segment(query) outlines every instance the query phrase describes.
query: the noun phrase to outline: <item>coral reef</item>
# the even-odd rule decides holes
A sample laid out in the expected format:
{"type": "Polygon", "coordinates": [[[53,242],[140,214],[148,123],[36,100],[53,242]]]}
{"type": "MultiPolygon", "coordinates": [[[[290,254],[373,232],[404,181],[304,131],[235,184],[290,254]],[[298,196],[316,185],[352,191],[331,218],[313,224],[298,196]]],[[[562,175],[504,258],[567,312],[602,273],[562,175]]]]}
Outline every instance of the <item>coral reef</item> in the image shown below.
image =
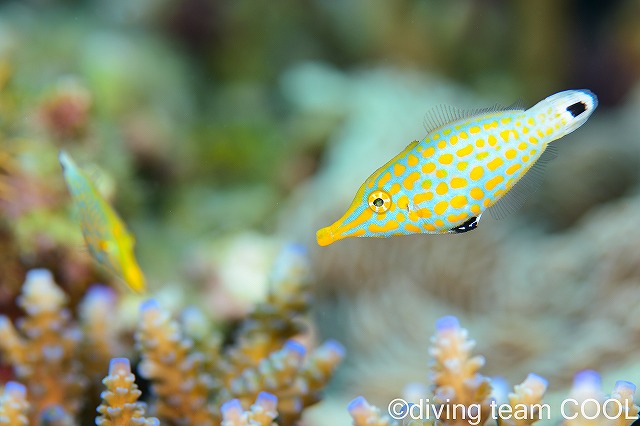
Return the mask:
{"type": "Polygon", "coordinates": [[[144,415],[146,408],[145,404],[137,401],[141,394],[135,382],[135,377],[132,373],[129,360],[125,358],[113,358],[110,363],[108,376],[102,381],[107,389],[101,395],[103,402],[96,410],[101,414],[96,420],[96,425],[101,426],[159,426],[159,421],[154,418],[145,418],[144,415]]]}
{"type": "Polygon", "coordinates": [[[625,381],[617,381],[612,392],[608,397],[602,392],[599,374],[593,371],[584,371],[577,374],[568,397],[558,404],[547,404],[542,401],[548,385],[547,380],[535,374],[529,374],[523,382],[507,393],[505,381],[482,376],[478,371],[485,361],[481,356],[470,356],[475,343],[468,338],[467,330],[461,327],[456,317],[448,316],[437,320],[435,334],[431,340],[430,354],[433,358],[431,365],[431,387],[416,383],[406,385],[404,398],[397,398],[390,402],[387,414],[361,396],[352,400],[347,408],[355,426],[376,425],[382,426],[403,424],[420,425],[444,425],[473,426],[496,423],[502,426],[524,426],[560,419],[565,426],[628,426],[638,418],[639,407],[634,403],[636,385],[625,381]]]}
{"type": "Polygon", "coordinates": [[[258,394],[255,402],[248,411],[244,411],[242,405],[238,399],[233,399],[223,404],[221,408],[222,418],[221,426],[271,426],[276,424],[272,422],[278,415],[277,409],[278,398],[267,392],[262,392],[258,394]]]}
{"type": "Polygon", "coordinates": [[[45,270],[32,270],[27,275],[18,303],[28,315],[17,322],[17,330],[6,316],[0,317],[0,349],[12,365],[17,378],[26,385],[32,410],[32,421],[35,421],[46,408],[58,405],[71,415],[77,414],[81,407],[83,392],[87,385],[86,378],[82,375],[79,351],[82,335],[76,324],[72,322],[70,312],[65,308],[66,296],[54,282],[51,273],[45,270]]]}
{"type": "Polygon", "coordinates": [[[54,283],[52,274],[46,270],[33,270],[28,273],[18,303],[27,315],[13,322],[6,316],[0,317],[0,351],[13,369],[13,375],[26,386],[15,383],[7,385],[3,409],[7,416],[15,418],[28,412],[33,422],[50,425],[74,425],[82,419],[84,405],[92,401],[85,392],[94,390],[109,364],[109,374],[102,382],[107,389],[101,395],[97,425],[156,425],[161,423],[177,425],[252,424],[270,425],[277,416],[279,425],[290,425],[298,421],[303,411],[321,400],[321,393],[344,356],[344,349],[337,341],[329,340],[316,347],[309,330],[310,278],[305,252],[298,246],[288,246],[279,256],[270,275],[269,296],[222,339],[230,343],[222,346],[221,331],[211,327],[210,320],[194,307],[184,310],[179,322],[153,298],[142,303],[133,336],[140,359],[138,374],[150,382],[149,407],[138,401],[141,395],[128,358],[113,358],[115,353],[134,352],[126,347],[126,331],[119,328],[119,297],[113,289],[98,285],[91,287],[78,306],[77,321],[66,307],[67,295],[54,283]],[[157,415],[158,419],[145,417],[147,412],[157,415]]]}
{"type": "Polygon", "coordinates": [[[0,393],[0,425],[21,426],[25,426],[29,424],[28,418],[27,416],[29,404],[27,401],[27,392],[25,386],[17,382],[7,382],[0,393]]]}

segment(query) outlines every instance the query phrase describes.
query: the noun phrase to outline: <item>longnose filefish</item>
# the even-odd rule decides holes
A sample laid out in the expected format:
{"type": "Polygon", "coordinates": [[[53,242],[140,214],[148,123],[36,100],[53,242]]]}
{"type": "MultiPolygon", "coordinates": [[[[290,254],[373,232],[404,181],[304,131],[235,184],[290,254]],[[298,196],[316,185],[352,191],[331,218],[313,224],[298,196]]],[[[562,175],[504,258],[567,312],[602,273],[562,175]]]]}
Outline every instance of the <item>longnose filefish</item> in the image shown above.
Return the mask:
{"type": "Polygon", "coordinates": [[[483,213],[488,209],[495,217],[500,218],[518,209],[524,202],[528,193],[539,185],[542,167],[555,155],[555,148],[550,143],[577,129],[587,120],[597,106],[597,96],[588,90],[569,90],[554,94],[526,110],[514,107],[464,111],[444,106],[433,110],[425,120],[428,133],[424,140],[412,142],[401,152],[367,178],[358,191],[350,207],[339,220],[317,232],[318,245],[325,246],[347,237],[384,237],[422,233],[463,233],[476,229],[483,213]]]}
{"type": "Polygon", "coordinates": [[[87,248],[96,261],[121,280],[130,288],[137,292],[142,292],[146,289],[144,276],[135,258],[133,249],[135,242],[133,235],[129,233],[124,223],[113,209],[98,191],[93,183],[77,166],[70,156],[62,150],[59,155],[59,160],[62,166],[65,180],[73,202],[87,248]]]}

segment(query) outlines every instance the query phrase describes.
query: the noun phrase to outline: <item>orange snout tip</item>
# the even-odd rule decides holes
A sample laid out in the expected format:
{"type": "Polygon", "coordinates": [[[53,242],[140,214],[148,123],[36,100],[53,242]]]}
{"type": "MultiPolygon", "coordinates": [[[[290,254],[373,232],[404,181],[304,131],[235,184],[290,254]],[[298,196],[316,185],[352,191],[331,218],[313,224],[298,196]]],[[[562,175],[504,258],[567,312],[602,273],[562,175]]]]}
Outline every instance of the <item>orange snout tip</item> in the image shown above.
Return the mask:
{"type": "Polygon", "coordinates": [[[318,245],[322,246],[326,246],[329,245],[335,241],[336,241],[336,239],[333,234],[331,227],[326,227],[319,230],[316,235],[317,237],[317,241],[318,245]]]}

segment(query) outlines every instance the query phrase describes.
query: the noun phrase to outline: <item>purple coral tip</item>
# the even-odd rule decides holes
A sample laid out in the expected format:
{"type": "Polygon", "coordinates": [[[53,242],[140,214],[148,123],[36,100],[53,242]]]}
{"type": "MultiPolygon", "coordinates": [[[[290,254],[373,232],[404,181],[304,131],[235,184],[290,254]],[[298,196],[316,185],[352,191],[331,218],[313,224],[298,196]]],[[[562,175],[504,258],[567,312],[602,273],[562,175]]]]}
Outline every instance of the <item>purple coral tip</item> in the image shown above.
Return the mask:
{"type": "Polygon", "coordinates": [[[364,409],[368,409],[369,405],[367,401],[364,396],[358,396],[349,403],[347,407],[347,410],[352,414],[359,412],[364,409]]]}
{"type": "Polygon", "coordinates": [[[436,321],[436,330],[441,331],[459,329],[460,325],[459,320],[454,316],[444,316],[436,321]]]}
{"type": "Polygon", "coordinates": [[[306,353],[306,348],[300,343],[294,340],[288,340],[284,345],[283,350],[288,351],[295,352],[298,356],[303,357],[306,353]]]}
{"type": "Polygon", "coordinates": [[[331,339],[326,341],[325,341],[322,346],[323,347],[328,350],[336,354],[339,358],[343,358],[345,356],[346,352],[346,351],[343,345],[339,342],[335,340],[331,339]]]}
{"type": "Polygon", "coordinates": [[[259,393],[256,399],[256,404],[269,410],[275,410],[278,400],[277,396],[268,392],[262,392],[259,393]]]}
{"type": "Polygon", "coordinates": [[[549,383],[548,380],[541,376],[534,373],[529,373],[525,381],[526,382],[534,381],[542,385],[545,389],[547,388],[549,383]]]}
{"type": "Polygon", "coordinates": [[[115,300],[116,294],[114,290],[110,287],[104,285],[98,284],[93,284],[88,290],[85,296],[85,300],[93,302],[111,302],[115,300]]]}
{"type": "Polygon", "coordinates": [[[620,380],[615,382],[614,388],[614,392],[618,392],[622,390],[626,390],[631,392],[629,393],[635,394],[636,390],[636,386],[634,383],[627,381],[620,380]]]}
{"type": "Polygon", "coordinates": [[[18,382],[12,381],[10,381],[5,384],[4,392],[9,395],[14,395],[22,397],[26,397],[26,387],[22,384],[18,382]]]}
{"type": "Polygon", "coordinates": [[[51,281],[53,280],[53,275],[48,269],[41,268],[37,269],[32,269],[26,272],[25,281],[29,282],[30,281],[38,281],[42,280],[51,281]]]}
{"type": "Polygon", "coordinates": [[[601,385],[601,378],[599,373],[593,370],[585,370],[576,374],[574,378],[574,387],[587,387],[596,389],[600,389],[601,385]]]}
{"type": "Polygon", "coordinates": [[[126,374],[130,374],[131,372],[130,362],[128,358],[114,358],[110,360],[109,369],[109,375],[117,375],[122,373],[126,374]]]}
{"type": "Polygon", "coordinates": [[[243,411],[242,405],[238,399],[232,399],[222,404],[221,409],[222,416],[225,418],[241,415],[243,411]]]}
{"type": "Polygon", "coordinates": [[[149,299],[145,301],[140,305],[140,312],[143,313],[154,310],[159,310],[160,306],[157,300],[155,299],[149,299]]]}

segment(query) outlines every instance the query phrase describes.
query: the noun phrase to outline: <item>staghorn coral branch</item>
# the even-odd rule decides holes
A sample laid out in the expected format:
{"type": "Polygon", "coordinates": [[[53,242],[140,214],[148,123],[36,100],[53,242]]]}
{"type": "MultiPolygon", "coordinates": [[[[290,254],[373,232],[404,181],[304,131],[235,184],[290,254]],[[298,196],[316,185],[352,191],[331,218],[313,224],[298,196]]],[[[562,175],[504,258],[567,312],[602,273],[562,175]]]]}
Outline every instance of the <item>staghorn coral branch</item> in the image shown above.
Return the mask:
{"type": "Polygon", "coordinates": [[[359,396],[350,402],[347,408],[353,420],[353,426],[386,426],[395,425],[395,422],[390,422],[389,416],[382,415],[379,408],[369,404],[363,396],[359,396]]]}
{"type": "Polygon", "coordinates": [[[152,392],[157,397],[156,409],[159,416],[178,425],[212,425],[216,422],[207,404],[212,384],[210,376],[203,370],[204,356],[193,349],[191,340],[184,336],[177,322],[172,320],[169,313],[161,308],[155,300],[148,300],[141,308],[141,320],[135,334],[136,346],[143,357],[138,370],[143,377],[152,381],[152,392]]]}
{"type": "Polygon", "coordinates": [[[500,425],[507,426],[528,426],[539,420],[539,411],[542,398],[547,388],[548,384],[547,380],[535,374],[529,374],[525,380],[520,385],[516,385],[513,392],[508,394],[509,404],[511,407],[511,415],[499,419],[500,425]],[[518,415],[513,414],[518,412],[518,415]]]}
{"type": "Polygon", "coordinates": [[[29,404],[27,400],[27,394],[26,387],[19,383],[10,381],[5,384],[4,388],[0,394],[0,425],[5,426],[27,426],[29,423],[27,415],[29,404]]]}
{"type": "Polygon", "coordinates": [[[220,398],[227,399],[234,397],[253,399],[262,390],[271,391],[275,391],[288,388],[293,384],[302,365],[306,350],[300,343],[293,341],[288,341],[281,350],[274,352],[260,362],[257,367],[245,369],[240,376],[236,378],[232,381],[228,390],[224,390],[220,398]]]}
{"type": "Polygon", "coordinates": [[[115,353],[122,353],[119,342],[114,320],[116,316],[116,292],[110,287],[99,285],[93,285],[87,292],[78,307],[78,314],[83,332],[84,338],[82,342],[82,359],[85,372],[92,380],[97,381],[103,377],[105,368],[115,353]]]}
{"type": "MultiPolygon", "coordinates": [[[[490,401],[491,387],[489,379],[479,374],[478,370],[484,365],[484,358],[480,356],[470,356],[475,342],[467,337],[467,330],[461,328],[457,318],[448,316],[438,320],[436,324],[436,333],[432,338],[432,347],[429,353],[433,356],[434,361],[431,366],[434,397],[434,401],[441,404],[451,404],[451,407],[466,407],[467,413],[459,413],[454,417],[441,419],[445,424],[458,425],[466,425],[469,418],[474,418],[480,415],[480,425],[486,421],[490,413],[490,401]],[[475,412],[479,406],[480,413],[475,412]]],[[[454,408],[450,411],[446,409],[442,412],[455,412],[454,408]]]]}
{"type": "Polygon", "coordinates": [[[129,359],[125,358],[115,358],[111,360],[109,368],[109,375],[102,381],[107,389],[101,395],[103,402],[96,410],[101,414],[96,420],[96,425],[101,426],[159,426],[159,421],[155,418],[144,418],[146,404],[137,401],[141,394],[135,382],[135,376],[132,374],[129,359]]]}
{"type": "Polygon", "coordinates": [[[223,404],[221,408],[222,418],[221,426],[270,426],[276,424],[272,422],[278,415],[277,406],[278,400],[276,396],[267,392],[260,392],[257,397],[255,402],[247,412],[243,410],[241,402],[237,399],[233,399],[223,404]]]}
{"type": "Polygon", "coordinates": [[[17,330],[6,317],[0,318],[0,349],[9,359],[16,375],[28,387],[34,422],[47,407],[58,406],[70,416],[74,417],[80,409],[83,391],[86,386],[86,379],[81,373],[78,350],[82,335],[79,329],[70,319],[70,313],[63,307],[66,303],[66,296],[56,285],[50,272],[46,270],[31,270],[27,274],[18,303],[28,315],[17,321],[17,330]]]}

